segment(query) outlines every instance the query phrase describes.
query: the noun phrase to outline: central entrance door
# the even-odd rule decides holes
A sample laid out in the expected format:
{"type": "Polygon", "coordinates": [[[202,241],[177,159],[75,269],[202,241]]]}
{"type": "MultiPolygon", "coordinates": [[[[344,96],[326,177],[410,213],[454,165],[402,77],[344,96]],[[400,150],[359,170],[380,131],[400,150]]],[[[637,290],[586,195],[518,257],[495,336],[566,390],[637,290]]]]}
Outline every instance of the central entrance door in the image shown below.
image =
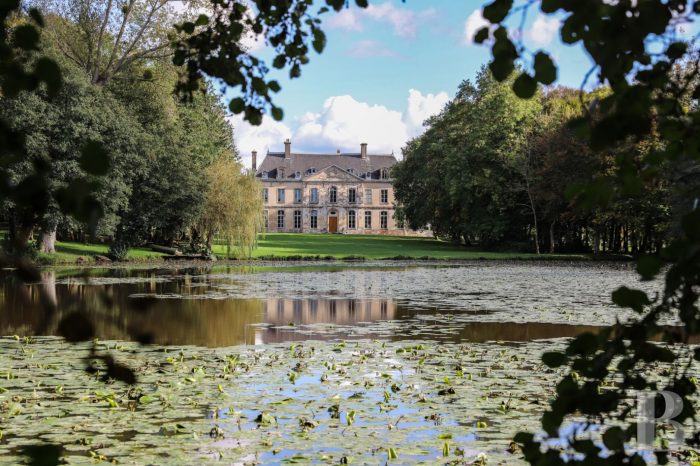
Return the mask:
{"type": "Polygon", "coordinates": [[[332,214],[329,216],[328,223],[328,229],[329,233],[335,233],[337,232],[338,224],[338,219],[337,215],[332,214]]]}

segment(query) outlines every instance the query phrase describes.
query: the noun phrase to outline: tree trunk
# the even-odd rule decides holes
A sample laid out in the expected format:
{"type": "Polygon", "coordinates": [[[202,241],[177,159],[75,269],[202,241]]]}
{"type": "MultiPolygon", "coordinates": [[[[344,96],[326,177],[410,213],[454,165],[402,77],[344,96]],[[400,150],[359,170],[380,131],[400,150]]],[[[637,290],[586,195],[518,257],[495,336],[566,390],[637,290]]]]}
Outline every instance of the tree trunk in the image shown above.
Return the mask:
{"type": "Polygon", "coordinates": [[[17,246],[21,249],[25,249],[33,237],[33,229],[34,229],[33,225],[28,226],[22,225],[19,229],[16,238],[16,242],[17,246]]]}
{"type": "Polygon", "coordinates": [[[44,253],[48,253],[52,254],[56,252],[55,248],[56,236],[56,228],[54,227],[49,229],[41,231],[39,242],[39,250],[44,253]]]}
{"type": "Polygon", "coordinates": [[[555,220],[550,221],[549,230],[549,253],[554,253],[555,249],[554,232],[555,220]]]}

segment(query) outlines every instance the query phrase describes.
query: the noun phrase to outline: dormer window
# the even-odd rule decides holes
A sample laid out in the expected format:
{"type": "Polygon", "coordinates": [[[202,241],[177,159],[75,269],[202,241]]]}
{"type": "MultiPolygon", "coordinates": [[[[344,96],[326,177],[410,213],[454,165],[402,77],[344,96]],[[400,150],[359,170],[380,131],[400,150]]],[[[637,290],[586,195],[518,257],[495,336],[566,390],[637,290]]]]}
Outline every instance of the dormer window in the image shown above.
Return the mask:
{"type": "Polygon", "coordinates": [[[301,172],[297,171],[298,172],[295,172],[294,176],[297,180],[301,178],[301,172]]]}
{"type": "Polygon", "coordinates": [[[311,167],[310,169],[310,173],[314,174],[316,173],[316,169],[315,167],[311,167]]]}
{"type": "Polygon", "coordinates": [[[267,171],[263,171],[261,174],[261,178],[264,180],[267,180],[268,178],[268,173],[267,171]]]}
{"type": "Polygon", "coordinates": [[[388,170],[385,168],[384,167],[381,171],[381,179],[388,179],[388,170]]]}
{"type": "Polygon", "coordinates": [[[354,170],[352,168],[348,168],[347,171],[348,173],[353,174],[354,174],[354,170]]]}
{"type": "Polygon", "coordinates": [[[277,171],[277,179],[284,179],[285,175],[284,168],[278,168],[277,171]]]}
{"type": "Polygon", "coordinates": [[[372,175],[370,171],[369,171],[367,172],[366,173],[366,179],[371,179],[372,177],[372,175]]]}

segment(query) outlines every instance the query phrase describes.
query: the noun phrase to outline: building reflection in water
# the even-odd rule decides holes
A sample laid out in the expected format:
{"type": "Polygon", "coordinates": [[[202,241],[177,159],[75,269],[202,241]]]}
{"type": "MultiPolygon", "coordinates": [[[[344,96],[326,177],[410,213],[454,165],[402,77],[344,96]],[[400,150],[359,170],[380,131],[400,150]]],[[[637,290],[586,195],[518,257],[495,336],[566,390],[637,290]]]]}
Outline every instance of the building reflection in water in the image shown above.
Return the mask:
{"type": "Polygon", "coordinates": [[[263,304],[264,314],[263,321],[273,325],[302,325],[324,323],[343,325],[350,325],[362,322],[370,322],[380,320],[387,320],[396,318],[396,305],[393,300],[381,299],[309,298],[269,298],[263,304]]]}

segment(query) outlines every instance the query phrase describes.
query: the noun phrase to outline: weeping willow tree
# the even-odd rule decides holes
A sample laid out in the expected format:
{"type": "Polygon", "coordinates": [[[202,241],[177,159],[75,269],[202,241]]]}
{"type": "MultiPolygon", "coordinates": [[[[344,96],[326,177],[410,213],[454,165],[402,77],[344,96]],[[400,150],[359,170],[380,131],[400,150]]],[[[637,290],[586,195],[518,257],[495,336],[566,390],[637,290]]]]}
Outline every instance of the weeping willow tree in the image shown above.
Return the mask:
{"type": "Polygon", "coordinates": [[[199,231],[205,235],[208,249],[210,250],[214,239],[225,244],[227,252],[227,258],[236,257],[250,257],[256,245],[257,233],[262,230],[263,222],[262,216],[263,204],[260,185],[253,175],[244,173],[241,164],[226,153],[209,166],[207,170],[208,188],[206,200],[199,223],[199,231]]]}

